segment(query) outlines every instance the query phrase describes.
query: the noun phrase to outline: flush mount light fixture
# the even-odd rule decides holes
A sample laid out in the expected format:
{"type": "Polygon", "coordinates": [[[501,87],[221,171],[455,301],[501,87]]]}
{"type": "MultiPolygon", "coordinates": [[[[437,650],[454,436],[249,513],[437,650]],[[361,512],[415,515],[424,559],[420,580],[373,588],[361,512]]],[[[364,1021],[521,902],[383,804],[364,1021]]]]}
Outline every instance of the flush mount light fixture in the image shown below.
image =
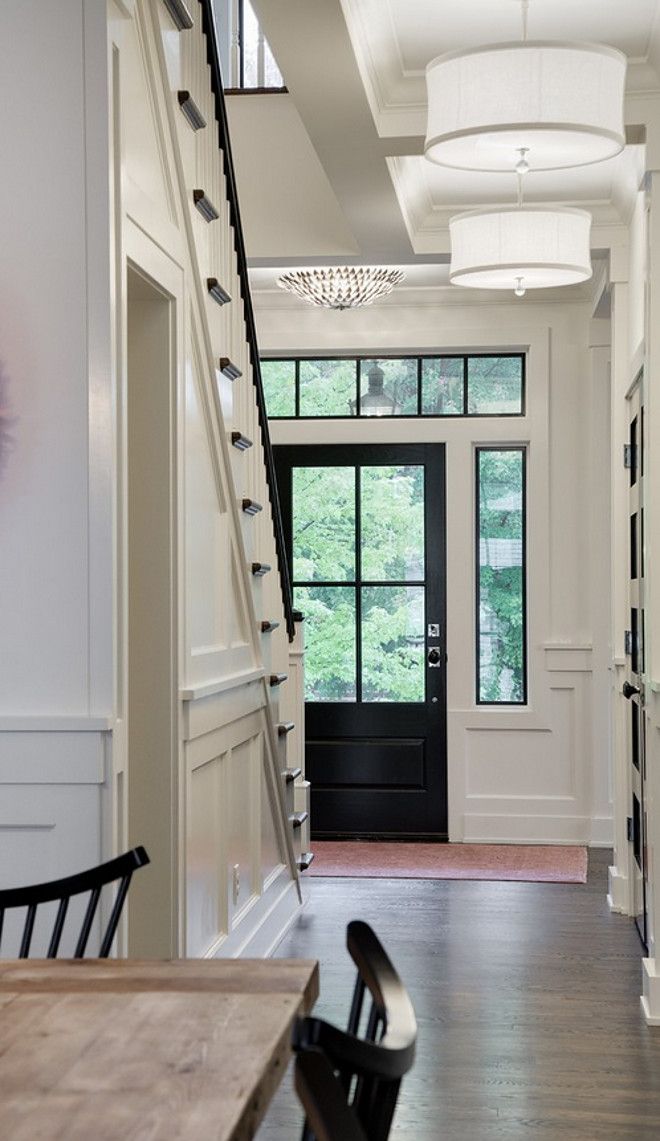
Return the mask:
{"type": "Polygon", "coordinates": [[[590,242],[591,214],[579,209],[512,206],[460,214],[450,219],[451,259],[449,279],[454,284],[476,288],[511,290],[521,297],[526,290],[575,284],[591,278],[590,242]]]}
{"type": "Polygon", "coordinates": [[[598,162],[617,155],[625,145],[623,110],[626,62],[624,53],[603,44],[527,40],[527,0],[522,0],[523,38],[521,42],[508,42],[448,53],[431,60],[426,69],[428,112],[425,156],[433,162],[452,168],[486,171],[508,171],[515,168],[519,151],[524,150],[525,169],[542,170],[569,168],[598,162]]]}
{"type": "Polygon", "coordinates": [[[285,273],[278,278],[277,284],[282,288],[293,293],[307,303],[322,307],[341,310],[365,306],[390,293],[393,288],[403,280],[405,275],[402,271],[385,267],[349,266],[297,270],[285,273]]]}

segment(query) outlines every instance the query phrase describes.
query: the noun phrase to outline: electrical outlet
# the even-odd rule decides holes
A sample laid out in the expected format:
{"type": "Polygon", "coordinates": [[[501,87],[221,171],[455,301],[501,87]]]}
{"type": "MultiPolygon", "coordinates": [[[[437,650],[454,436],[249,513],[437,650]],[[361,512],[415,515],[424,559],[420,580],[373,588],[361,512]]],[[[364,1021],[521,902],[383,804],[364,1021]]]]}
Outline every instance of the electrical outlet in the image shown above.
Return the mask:
{"type": "Polygon", "coordinates": [[[233,867],[232,887],[233,889],[233,904],[236,905],[238,901],[240,890],[240,865],[236,863],[233,867]]]}

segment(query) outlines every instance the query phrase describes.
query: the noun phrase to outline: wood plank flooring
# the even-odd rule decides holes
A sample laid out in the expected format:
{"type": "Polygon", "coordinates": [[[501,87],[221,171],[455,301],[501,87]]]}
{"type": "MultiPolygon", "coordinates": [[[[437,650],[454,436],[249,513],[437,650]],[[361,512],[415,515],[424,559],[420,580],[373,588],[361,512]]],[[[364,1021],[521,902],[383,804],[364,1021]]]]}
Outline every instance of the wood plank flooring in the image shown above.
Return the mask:
{"type": "MultiPolygon", "coordinates": [[[[347,920],[360,917],[373,924],[410,990],[419,1022],[418,1056],[412,1073],[404,1080],[391,1136],[399,1141],[528,1141],[532,1138],[544,1141],[657,1141],[660,1137],[660,1028],[647,1028],[640,1009],[642,949],[630,918],[610,914],[606,901],[608,852],[591,851],[588,885],[358,879],[316,879],[307,885],[311,901],[276,953],[321,960],[321,994],[315,1012],[336,1022],[345,1022],[354,974],[344,945],[347,920]]],[[[301,1118],[288,1074],[258,1134],[259,1141],[288,1141],[297,1137],[301,1118]]]]}

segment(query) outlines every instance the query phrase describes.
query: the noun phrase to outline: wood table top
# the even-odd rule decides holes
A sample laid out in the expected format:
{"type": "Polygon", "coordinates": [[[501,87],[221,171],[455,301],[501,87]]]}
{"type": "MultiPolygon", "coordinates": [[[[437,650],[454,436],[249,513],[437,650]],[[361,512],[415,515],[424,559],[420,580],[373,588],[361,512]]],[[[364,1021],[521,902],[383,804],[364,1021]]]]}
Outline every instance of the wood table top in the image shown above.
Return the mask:
{"type": "Polygon", "coordinates": [[[318,964],[313,960],[225,960],[156,961],[114,960],[9,960],[0,962],[0,1137],[18,1141],[91,1141],[240,1141],[252,1137],[289,1061],[291,1028],[296,1015],[310,1010],[318,994],[318,964]]]}

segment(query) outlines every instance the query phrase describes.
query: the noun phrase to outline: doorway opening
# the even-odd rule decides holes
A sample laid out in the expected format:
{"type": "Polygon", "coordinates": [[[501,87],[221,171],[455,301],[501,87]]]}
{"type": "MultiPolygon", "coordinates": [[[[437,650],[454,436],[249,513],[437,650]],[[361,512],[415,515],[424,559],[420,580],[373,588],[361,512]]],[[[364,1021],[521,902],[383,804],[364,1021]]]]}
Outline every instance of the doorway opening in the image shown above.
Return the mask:
{"type": "Polygon", "coordinates": [[[305,688],[306,774],[311,783],[312,838],[447,839],[445,544],[444,445],[405,445],[343,445],[276,447],[275,456],[296,607],[306,618],[305,688]]]}
{"type": "Polygon", "coordinates": [[[127,389],[126,414],[127,484],[126,494],[127,656],[126,704],[128,771],[128,833],[131,846],[140,843],[147,849],[152,863],[132,885],[128,903],[128,952],[131,957],[166,957],[176,955],[174,854],[175,848],[176,697],[174,396],[175,390],[174,299],[130,264],[127,271],[127,389]]]}

